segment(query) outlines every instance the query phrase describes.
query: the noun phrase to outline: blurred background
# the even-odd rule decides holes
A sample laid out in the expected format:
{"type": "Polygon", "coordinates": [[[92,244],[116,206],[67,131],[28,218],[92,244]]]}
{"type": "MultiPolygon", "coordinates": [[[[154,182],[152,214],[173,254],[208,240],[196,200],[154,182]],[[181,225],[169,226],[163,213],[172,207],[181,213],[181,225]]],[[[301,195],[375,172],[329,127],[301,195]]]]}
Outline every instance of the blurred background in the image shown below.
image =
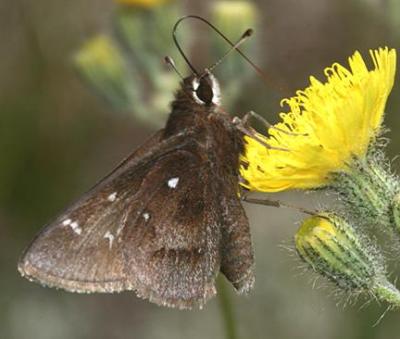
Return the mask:
{"type": "MultiPolygon", "coordinates": [[[[336,61],[343,63],[357,48],[367,57],[368,49],[386,45],[400,50],[400,3],[395,0],[296,0],[232,1],[83,0],[77,1],[55,0],[2,0],[0,6],[0,202],[0,338],[225,338],[225,332],[218,298],[211,300],[202,311],[180,311],[162,308],[139,299],[132,293],[109,295],[78,295],[41,287],[21,278],[16,268],[17,261],[24,248],[38,231],[68,204],[88,189],[147,137],[164,123],[171,97],[180,79],[161,64],[165,54],[173,56],[180,70],[187,74],[170,37],[171,27],[181,14],[199,14],[213,21],[232,39],[238,38],[245,28],[255,27],[255,35],[243,46],[247,54],[265,70],[268,80],[267,86],[238,55],[233,54],[217,68],[216,73],[221,81],[224,106],[237,116],[251,109],[262,114],[271,122],[276,122],[280,99],[307,85],[309,74],[322,78],[322,69],[336,61]]],[[[240,338],[394,338],[400,333],[399,311],[389,312],[377,326],[373,326],[387,307],[373,302],[363,308],[363,301],[347,306],[345,297],[335,297],[335,290],[319,280],[313,289],[314,276],[300,268],[300,264],[291,250],[293,234],[303,216],[293,211],[246,205],[253,235],[256,258],[256,287],[250,295],[239,298],[229,286],[235,320],[240,338]]],[[[215,33],[194,22],[186,22],[179,32],[182,45],[198,68],[205,68],[217,60],[228,47],[215,33]]],[[[388,154],[391,159],[400,152],[399,84],[398,80],[387,106],[386,125],[390,128],[388,154]]],[[[322,198],[315,193],[306,195],[296,192],[273,196],[305,206],[315,206],[322,198]]],[[[399,163],[394,161],[393,168],[398,171],[399,163]]]]}

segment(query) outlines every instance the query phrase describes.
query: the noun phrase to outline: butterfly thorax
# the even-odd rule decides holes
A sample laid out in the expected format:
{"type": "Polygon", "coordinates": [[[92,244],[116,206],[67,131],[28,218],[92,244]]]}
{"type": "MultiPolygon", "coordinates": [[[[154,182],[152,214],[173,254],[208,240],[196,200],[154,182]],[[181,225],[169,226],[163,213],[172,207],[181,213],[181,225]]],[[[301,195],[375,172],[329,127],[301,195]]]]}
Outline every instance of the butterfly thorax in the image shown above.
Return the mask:
{"type": "Polygon", "coordinates": [[[164,130],[164,138],[168,138],[184,131],[190,129],[189,138],[196,142],[198,146],[203,147],[206,155],[214,159],[210,159],[212,163],[218,164],[222,169],[226,169],[225,174],[232,174],[236,176],[239,162],[239,155],[243,151],[244,146],[241,132],[232,124],[232,117],[221,108],[219,100],[219,87],[214,77],[210,74],[204,80],[204,85],[194,76],[188,77],[183,82],[181,88],[176,94],[175,99],[171,105],[172,110],[164,130]]]}

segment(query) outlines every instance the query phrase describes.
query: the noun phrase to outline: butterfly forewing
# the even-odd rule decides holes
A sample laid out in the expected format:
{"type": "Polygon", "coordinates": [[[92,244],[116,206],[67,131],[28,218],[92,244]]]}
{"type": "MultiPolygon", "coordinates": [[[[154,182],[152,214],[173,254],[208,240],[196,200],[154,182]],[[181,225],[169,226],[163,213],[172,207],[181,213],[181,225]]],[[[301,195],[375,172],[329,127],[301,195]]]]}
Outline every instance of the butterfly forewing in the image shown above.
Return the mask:
{"type": "Polygon", "coordinates": [[[159,156],[142,161],[131,160],[132,165],[128,162],[98,185],[45,229],[35,240],[21,261],[19,268],[24,274],[45,284],[79,292],[106,292],[133,289],[140,295],[161,304],[183,307],[204,303],[206,299],[215,293],[214,281],[220,265],[219,248],[221,218],[215,208],[218,204],[212,187],[206,184],[211,174],[210,168],[205,164],[195,144],[189,142],[170,152],[161,151],[159,156]]]}
{"type": "Polygon", "coordinates": [[[147,160],[146,154],[160,139],[159,132],[147,142],[104,179],[38,234],[19,262],[19,271],[30,278],[38,280],[47,285],[59,287],[73,291],[85,292],[122,290],[126,288],[124,263],[121,238],[116,239],[128,217],[127,205],[135,205],[135,195],[151,163],[156,159],[152,156],[147,160]]]}

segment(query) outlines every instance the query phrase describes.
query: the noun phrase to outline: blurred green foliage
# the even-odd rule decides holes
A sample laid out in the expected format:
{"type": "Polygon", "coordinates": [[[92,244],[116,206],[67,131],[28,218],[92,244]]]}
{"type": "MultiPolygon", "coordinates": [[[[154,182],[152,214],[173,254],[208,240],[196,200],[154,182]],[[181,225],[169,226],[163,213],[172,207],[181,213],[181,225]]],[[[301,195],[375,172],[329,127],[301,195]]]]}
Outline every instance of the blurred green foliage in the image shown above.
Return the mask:
{"type": "MultiPolygon", "coordinates": [[[[152,127],[162,127],[169,111],[169,106],[180,80],[179,76],[163,63],[164,55],[173,59],[178,72],[186,76],[190,70],[172,40],[172,29],[177,19],[182,16],[180,6],[173,1],[154,6],[135,5],[136,1],[127,1],[114,12],[111,34],[99,34],[85,43],[75,55],[74,62],[79,73],[89,86],[109,103],[111,108],[117,111],[129,112],[139,121],[152,127]]],[[[218,78],[225,83],[225,108],[232,108],[240,91],[254,72],[242,59],[230,57],[223,60],[224,67],[217,67],[220,59],[230,48],[229,43],[207,26],[210,31],[211,41],[206,43],[212,63],[197,69],[200,73],[207,67],[216,67],[218,78]],[[235,78],[234,74],[242,74],[235,78]]],[[[247,28],[256,26],[256,7],[250,1],[216,1],[210,8],[212,22],[235,43],[247,28]],[[236,22],[229,26],[228,22],[236,22]]],[[[188,41],[195,41],[197,34],[189,25],[198,21],[193,18],[181,23],[176,33],[178,43],[183,50],[187,50],[188,41]]],[[[253,55],[257,39],[253,39],[243,46],[245,52],[253,55]]]]}

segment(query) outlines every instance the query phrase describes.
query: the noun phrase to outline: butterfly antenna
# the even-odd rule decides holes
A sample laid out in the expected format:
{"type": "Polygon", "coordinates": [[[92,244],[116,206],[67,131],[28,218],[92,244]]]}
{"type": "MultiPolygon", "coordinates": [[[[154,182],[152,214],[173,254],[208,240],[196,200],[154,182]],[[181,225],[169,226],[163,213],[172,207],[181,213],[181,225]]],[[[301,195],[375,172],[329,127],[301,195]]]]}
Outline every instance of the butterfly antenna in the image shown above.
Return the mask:
{"type": "Polygon", "coordinates": [[[195,75],[198,76],[198,74],[199,74],[186,55],[182,49],[179,43],[176,35],[177,29],[180,23],[184,20],[188,18],[188,16],[184,16],[186,17],[181,17],[175,24],[172,31],[173,39],[174,42],[179,52],[187,64],[195,75]]]}
{"type": "MultiPolygon", "coordinates": [[[[252,34],[253,30],[250,29],[245,32],[236,44],[234,43],[228,38],[215,26],[207,20],[202,17],[195,15],[188,15],[180,18],[175,24],[173,30],[173,36],[174,42],[180,53],[184,59],[195,75],[199,75],[197,71],[190,62],[183,51],[179,44],[176,36],[176,32],[178,27],[182,21],[189,19],[195,19],[200,21],[204,23],[214,30],[220,36],[232,47],[221,59],[217,61],[217,65],[233,50],[237,51],[245,61],[247,61],[251,66],[258,74],[266,85],[274,87],[280,91],[287,93],[289,92],[286,87],[281,84],[277,86],[273,84],[273,83],[260,67],[258,66],[241,51],[236,45],[240,45],[246,39],[248,34],[252,34]]],[[[216,68],[216,65],[213,65],[212,68],[216,68]]]]}
{"type": "Polygon", "coordinates": [[[171,57],[167,56],[164,57],[164,62],[173,69],[176,73],[181,79],[181,80],[185,80],[184,79],[182,75],[177,68],[174,61],[171,57]]]}
{"type": "Polygon", "coordinates": [[[209,72],[212,72],[227,56],[231,54],[232,51],[237,50],[240,45],[245,41],[253,34],[253,30],[251,29],[247,29],[242,35],[238,41],[224,54],[221,58],[210,67],[208,69],[209,72]]]}

